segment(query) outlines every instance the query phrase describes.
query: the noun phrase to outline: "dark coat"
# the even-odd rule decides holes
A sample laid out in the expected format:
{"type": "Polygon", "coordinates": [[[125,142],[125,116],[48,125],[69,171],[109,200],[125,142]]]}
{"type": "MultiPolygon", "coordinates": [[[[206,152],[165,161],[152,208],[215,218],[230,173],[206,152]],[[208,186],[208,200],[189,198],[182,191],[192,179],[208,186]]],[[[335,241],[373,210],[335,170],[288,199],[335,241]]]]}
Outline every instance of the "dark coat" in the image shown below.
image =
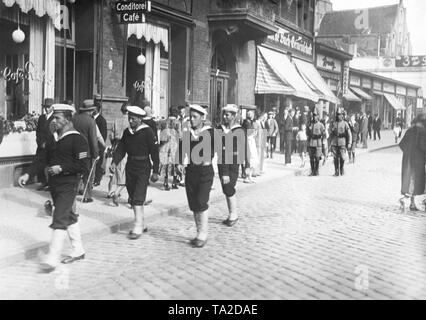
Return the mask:
{"type": "Polygon", "coordinates": [[[95,121],[104,140],[106,143],[107,137],[107,130],[108,132],[107,126],[107,122],[103,116],[99,114],[95,121]]]}
{"type": "Polygon", "coordinates": [[[370,116],[372,115],[368,116],[368,130],[370,131],[373,126],[374,129],[374,121],[372,116],[370,116]]]}
{"type": "Polygon", "coordinates": [[[96,123],[94,119],[89,115],[85,113],[81,113],[79,114],[75,114],[73,118],[73,123],[76,130],[81,133],[82,136],[85,137],[88,142],[89,146],[90,158],[97,158],[99,155],[99,147],[98,143],[96,127],[96,123]]]}
{"type": "Polygon", "coordinates": [[[293,119],[289,116],[285,119],[284,128],[284,139],[288,141],[292,141],[294,139],[293,132],[293,127],[294,127],[293,123],[293,119]]]}
{"type": "Polygon", "coordinates": [[[407,130],[399,145],[399,146],[403,152],[402,169],[402,180],[401,193],[405,195],[420,195],[424,193],[425,187],[425,172],[426,140],[426,128],[414,126],[407,130]]]}
{"type": "Polygon", "coordinates": [[[377,121],[374,117],[373,124],[373,129],[376,130],[380,130],[382,125],[382,120],[379,118],[381,117],[377,118],[377,121]]]}
{"type": "Polygon", "coordinates": [[[36,139],[37,145],[39,148],[43,148],[47,141],[49,136],[51,135],[50,126],[51,123],[53,119],[53,114],[48,120],[46,114],[44,114],[39,117],[37,126],[36,135],[36,139]]]}

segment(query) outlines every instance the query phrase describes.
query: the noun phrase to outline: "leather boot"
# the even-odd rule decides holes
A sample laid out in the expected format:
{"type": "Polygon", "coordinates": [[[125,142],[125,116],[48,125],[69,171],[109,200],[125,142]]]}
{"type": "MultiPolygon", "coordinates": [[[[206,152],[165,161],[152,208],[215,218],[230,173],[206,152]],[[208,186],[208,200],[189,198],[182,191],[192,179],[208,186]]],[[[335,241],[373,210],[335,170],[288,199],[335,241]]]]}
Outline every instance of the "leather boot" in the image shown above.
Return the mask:
{"type": "Polygon", "coordinates": [[[340,175],[343,176],[344,174],[344,165],[345,161],[342,159],[340,159],[340,175]]]}
{"type": "Polygon", "coordinates": [[[70,226],[69,226],[67,231],[71,243],[72,249],[71,255],[63,260],[62,259],[62,263],[67,264],[80,260],[84,259],[85,257],[85,251],[83,247],[81,236],[81,232],[80,229],[79,224],[78,222],[74,224],[70,226]]]}
{"type": "Polygon", "coordinates": [[[49,252],[40,266],[42,270],[46,272],[50,272],[54,271],[57,266],[58,266],[60,262],[60,258],[64,243],[65,238],[67,234],[66,230],[58,229],[54,230],[49,248],[49,252]]]}
{"type": "Polygon", "coordinates": [[[319,168],[320,160],[321,159],[317,158],[315,160],[315,176],[319,176],[319,168]]]}
{"type": "Polygon", "coordinates": [[[312,156],[310,159],[311,172],[310,176],[315,176],[315,160],[312,156]]]}
{"type": "Polygon", "coordinates": [[[336,157],[334,160],[335,172],[335,176],[338,177],[339,175],[340,168],[339,167],[339,161],[336,157]]]}

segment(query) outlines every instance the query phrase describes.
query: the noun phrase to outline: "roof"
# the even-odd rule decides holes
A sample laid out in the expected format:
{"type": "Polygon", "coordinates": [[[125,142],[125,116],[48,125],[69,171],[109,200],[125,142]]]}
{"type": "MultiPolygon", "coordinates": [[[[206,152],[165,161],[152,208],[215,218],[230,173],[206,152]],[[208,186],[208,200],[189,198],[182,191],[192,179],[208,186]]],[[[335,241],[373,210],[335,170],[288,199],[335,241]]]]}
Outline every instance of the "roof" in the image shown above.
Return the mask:
{"type": "Polygon", "coordinates": [[[320,25],[319,35],[352,35],[375,34],[386,34],[391,33],[397,17],[399,9],[399,4],[394,5],[370,8],[336,11],[326,13],[320,25]],[[368,10],[369,20],[369,28],[367,29],[356,28],[356,19],[361,15],[360,10],[368,10]]]}
{"type": "Polygon", "coordinates": [[[358,69],[352,68],[351,66],[350,71],[352,73],[354,73],[359,75],[363,75],[378,79],[389,82],[395,84],[403,86],[410,88],[421,89],[421,87],[417,85],[411,84],[397,80],[390,78],[378,75],[374,73],[358,69]]]}
{"type": "Polygon", "coordinates": [[[341,39],[335,39],[317,38],[316,41],[317,45],[318,45],[322,48],[328,51],[331,51],[337,55],[341,56],[348,59],[352,59],[353,55],[350,53],[350,49],[348,44],[343,42],[341,39]]]}

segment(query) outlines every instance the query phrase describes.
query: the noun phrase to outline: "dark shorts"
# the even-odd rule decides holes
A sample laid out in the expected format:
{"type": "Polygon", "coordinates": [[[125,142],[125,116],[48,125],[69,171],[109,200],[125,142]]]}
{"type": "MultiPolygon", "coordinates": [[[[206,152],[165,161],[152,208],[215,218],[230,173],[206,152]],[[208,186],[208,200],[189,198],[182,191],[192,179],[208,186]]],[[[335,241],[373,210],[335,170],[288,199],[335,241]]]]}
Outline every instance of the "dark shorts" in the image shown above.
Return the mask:
{"type": "Polygon", "coordinates": [[[298,152],[299,154],[304,153],[308,152],[307,151],[307,141],[299,141],[298,144],[298,152]]]}
{"type": "Polygon", "coordinates": [[[126,166],[126,188],[128,192],[129,198],[129,204],[133,206],[143,206],[145,202],[146,198],[147,192],[151,170],[151,164],[149,160],[141,161],[129,161],[128,159],[126,166]]]}
{"type": "Polygon", "coordinates": [[[222,181],[222,177],[224,176],[222,168],[222,166],[218,165],[218,171],[221,182],[222,188],[223,193],[228,197],[231,197],[235,195],[236,191],[235,187],[238,179],[239,170],[239,166],[238,164],[236,165],[229,165],[229,171],[230,183],[224,185],[222,181]]]}
{"type": "Polygon", "coordinates": [[[186,169],[186,174],[185,185],[187,197],[189,205],[191,211],[196,212],[201,212],[206,211],[209,207],[208,203],[211,189],[213,184],[214,174],[213,166],[197,166],[189,165],[186,169]]]}
{"type": "Polygon", "coordinates": [[[75,201],[77,194],[80,181],[80,177],[76,176],[57,176],[49,179],[49,184],[51,188],[51,194],[53,202],[54,207],[53,217],[53,221],[49,228],[67,230],[68,226],[75,224],[78,220],[78,216],[75,209],[75,201]]]}

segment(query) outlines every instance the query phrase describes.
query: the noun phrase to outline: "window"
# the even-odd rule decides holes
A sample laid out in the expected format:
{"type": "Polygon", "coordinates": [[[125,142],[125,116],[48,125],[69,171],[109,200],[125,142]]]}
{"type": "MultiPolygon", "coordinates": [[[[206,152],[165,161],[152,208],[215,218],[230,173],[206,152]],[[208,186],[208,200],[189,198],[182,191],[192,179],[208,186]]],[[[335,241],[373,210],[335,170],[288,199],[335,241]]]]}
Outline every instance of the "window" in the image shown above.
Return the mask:
{"type": "Polygon", "coordinates": [[[281,18],[285,20],[289,21],[297,25],[304,30],[311,32],[313,32],[314,24],[314,10],[315,0],[281,0],[280,4],[280,8],[281,18]]]}
{"type": "Polygon", "coordinates": [[[174,9],[190,14],[192,13],[192,0],[155,0],[152,2],[157,2],[165,5],[174,9]]]}

